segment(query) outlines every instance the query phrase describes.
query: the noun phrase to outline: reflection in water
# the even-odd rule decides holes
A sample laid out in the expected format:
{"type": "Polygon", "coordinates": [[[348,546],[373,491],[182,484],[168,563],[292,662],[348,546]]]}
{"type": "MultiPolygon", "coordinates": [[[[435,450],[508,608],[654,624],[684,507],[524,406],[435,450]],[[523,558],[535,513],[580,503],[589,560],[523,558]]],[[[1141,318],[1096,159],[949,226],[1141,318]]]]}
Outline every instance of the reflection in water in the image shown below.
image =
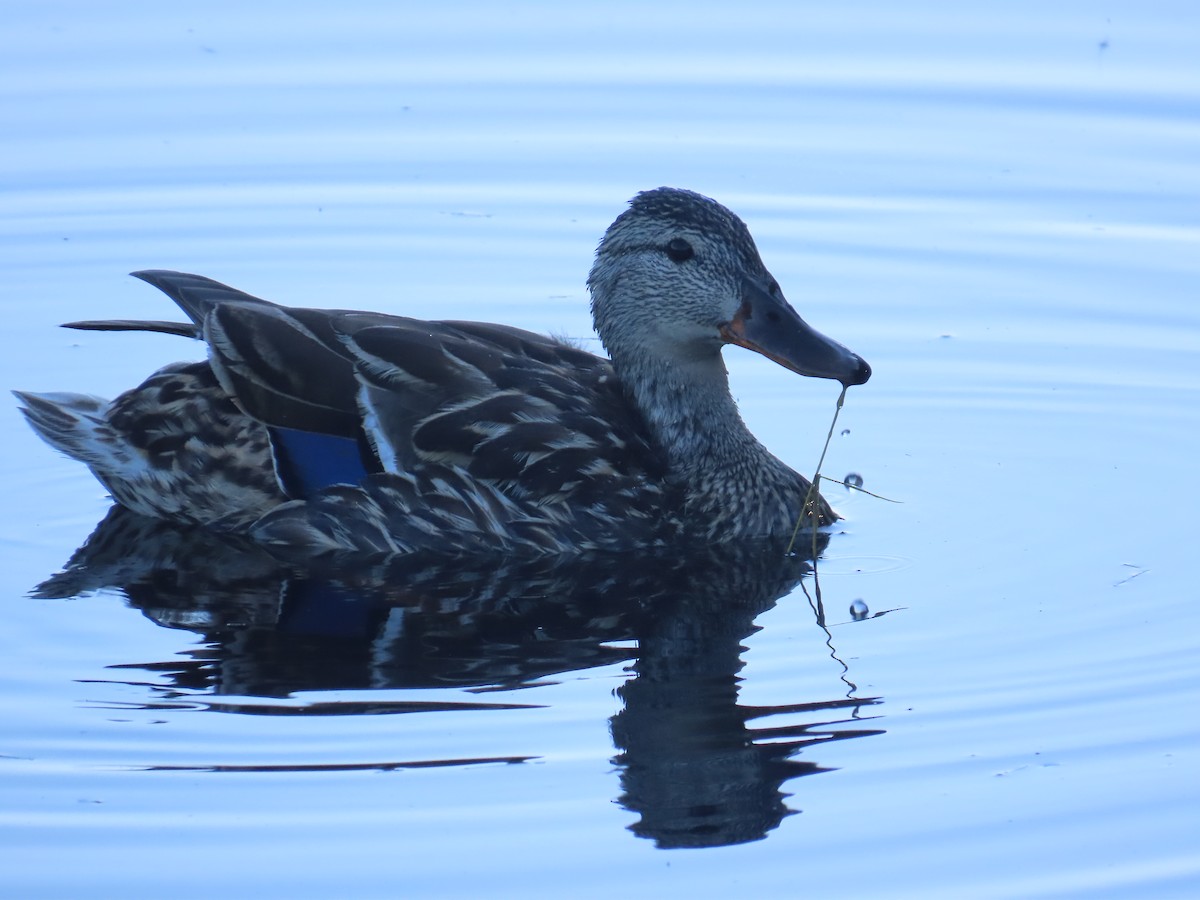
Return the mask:
{"type": "MultiPolygon", "coordinates": [[[[843,676],[833,700],[753,708],[737,703],[742,641],[756,629],[753,621],[811,572],[808,559],[783,556],[778,546],[717,547],[689,556],[640,560],[617,556],[478,561],[407,556],[302,570],[277,560],[254,544],[196,529],[183,529],[114,508],[64,570],[34,589],[38,597],[64,597],[116,587],[143,613],[162,625],[201,633],[206,648],[170,662],[114,666],[156,673],[168,686],[150,686],[159,696],[150,706],[195,705],[244,713],[325,715],[514,708],[525,704],[499,702],[343,701],[303,704],[285,698],[306,690],[454,687],[486,692],[526,686],[548,676],[631,660],[631,677],[619,691],[624,707],[610,722],[626,807],[641,817],[631,830],[666,847],[716,846],[761,839],[788,814],[781,785],[789,779],[826,770],[795,755],[814,743],[882,733],[860,725],[859,711],[878,699],[861,697],[843,676]]],[[[481,760],[453,759],[414,764],[448,765],[481,760]]],[[[821,638],[833,647],[818,607],[821,638]]]]}

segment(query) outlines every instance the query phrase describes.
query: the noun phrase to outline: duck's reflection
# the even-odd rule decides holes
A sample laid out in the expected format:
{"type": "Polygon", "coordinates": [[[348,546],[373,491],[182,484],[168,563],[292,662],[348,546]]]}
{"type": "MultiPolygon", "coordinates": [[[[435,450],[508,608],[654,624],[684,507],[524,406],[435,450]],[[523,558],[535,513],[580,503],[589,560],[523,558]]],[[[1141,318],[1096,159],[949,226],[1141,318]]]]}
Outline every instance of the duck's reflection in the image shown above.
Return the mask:
{"type": "Polygon", "coordinates": [[[113,667],[151,670],[168,684],[154,688],[163,704],[204,694],[210,707],[257,713],[345,714],[527,706],[496,689],[521,687],[564,672],[629,661],[631,676],[619,691],[624,707],[610,722],[622,785],[621,803],[641,817],[631,830],[666,847],[725,845],[762,838],[788,814],[782,782],[826,769],[795,756],[812,743],[882,733],[863,722],[862,708],[875,704],[834,673],[829,699],[755,708],[737,702],[743,640],[755,630],[754,619],[810,574],[810,562],[770,546],[722,547],[687,556],[641,560],[625,556],[478,563],[409,557],[343,567],[327,562],[318,569],[281,563],[254,544],[171,526],[114,508],[64,569],[34,590],[41,597],[64,597],[115,587],[154,622],[203,634],[205,649],[172,662],[113,667]],[[284,698],[302,691],[430,687],[471,689],[479,702],[376,701],[359,693],[355,700],[302,705],[245,698],[284,698]]]}

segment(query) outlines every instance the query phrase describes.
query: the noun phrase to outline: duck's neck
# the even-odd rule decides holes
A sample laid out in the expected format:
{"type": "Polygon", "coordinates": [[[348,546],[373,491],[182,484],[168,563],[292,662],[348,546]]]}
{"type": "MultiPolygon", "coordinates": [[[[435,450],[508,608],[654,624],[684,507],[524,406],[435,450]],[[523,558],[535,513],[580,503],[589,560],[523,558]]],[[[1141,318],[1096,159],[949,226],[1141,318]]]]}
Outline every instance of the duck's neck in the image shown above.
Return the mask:
{"type": "MultiPolygon", "coordinates": [[[[688,528],[715,537],[765,537],[790,534],[809,496],[809,482],[768,452],[743,423],[729,389],[727,373],[720,352],[684,360],[644,353],[614,354],[614,364],[631,399],[640,410],[656,443],[666,455],[670,481],[683,491],[688,528]]],[[[832,521],[832,514],[818,495],[813,494],[821,521],[832,521]]]]}

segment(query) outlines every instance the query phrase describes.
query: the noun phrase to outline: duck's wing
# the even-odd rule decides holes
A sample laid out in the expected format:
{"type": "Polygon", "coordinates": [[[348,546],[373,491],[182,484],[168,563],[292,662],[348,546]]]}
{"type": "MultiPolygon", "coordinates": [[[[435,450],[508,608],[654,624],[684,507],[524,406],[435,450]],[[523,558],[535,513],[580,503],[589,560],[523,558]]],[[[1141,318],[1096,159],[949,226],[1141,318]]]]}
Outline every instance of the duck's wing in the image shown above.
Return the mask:
{"type": "MultiPolygon", "coordinates": [[[[142,320],[92,320],[69,323],[66,327],[91,330],[145,330],[185,335],[206,340],[213,351],[214,370],[222,383],[253,417],[269,425],[351,438],[357,434],[356,391],[352,358],[330,323],[345,310],[289,309],[203,276],[167,270],[142,270],[131,274],[165,292],[189,318],[189,323],[142,320]]],[[[396,317],[363,312],[355,314],[380,324],[396,317]]]]}
{"type": "MultiPolygon", "coordinates": [[[[409,472],[421,468],[449,466],[517,497],[545,500],[613,476],[661,475],[663,467],[637,412],[627,402],[609,361],[558,340],[507,326],[479,323],[418,320],[375,313],[300,309],[231,302],[221,304],[204,320],[211,361],[218,377],[247,413],[271,427],[273,444],[287,463],[280,471],[306,472],[331,453],[327,437],[349,441],[367,458],[367,471],[409,472]]],[[[335,482],[320,478],[300,478],[309,488],[335,482]]],[[[294,496],[305,496],[305,485],[289,488],[294,496]]]]}
{"type": "Polygon", "coordinates": [[[628,402],[609,361],[561,341],[508,326],[469,322],[426,321],[363,311],[283,307],[199,275],[150,269],[133,274],[163,291],[188,315],[189,324],[121,320],[74,324],[95,329],[167,331],[206,339],[213,373],[243,411],[268,427],[279,478],[290,496],[304,498],[331,484],[357,483],[368,473],[448,466],[518,497],[545,500],[592,485],[598,492],[612,475],[661,477],[665,468],[636,410],[628,402]]]}
{"type": "Polygon", "coordinates": [[[546,502],[569,493],[581,503],[590,486],[599,490],[614,477],[663,476],[664,466],[637,411],[629,403],[609,361],[564,342],[506,326],[463,322],[416,322],[375,324],[350,314],[335,321],[354,360],[364,427],[385,469],[398,472],[429,465],[450,465],[479,480],[494,484],[509,495],[546,502]]]}

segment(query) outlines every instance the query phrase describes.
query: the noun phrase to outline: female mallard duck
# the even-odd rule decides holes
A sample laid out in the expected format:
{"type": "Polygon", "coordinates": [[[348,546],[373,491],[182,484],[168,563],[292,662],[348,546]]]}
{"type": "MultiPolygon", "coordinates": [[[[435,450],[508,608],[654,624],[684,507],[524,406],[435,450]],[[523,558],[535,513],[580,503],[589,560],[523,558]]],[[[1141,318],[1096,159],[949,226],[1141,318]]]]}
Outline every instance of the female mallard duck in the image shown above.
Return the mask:
{"type": "Polygon", "coordinates": [[[743,425],[730,393],[720,349],[729,342],[757,351],[794,372],[857,386],[871,376],[866,361],[810,328],[787,303],[740,219],[720,204],[690,191],[662,188],[639,194],[604,234],[588,279],[595,325],[611,360],[559,341],[499,324],[418,320],[369,312],[283,308],[202,277],[160,270],[133,273],[168,294],[192,320],[188,323],[125,321],[73,323],[72,328],[166,331],[205,339],[209,362],[170,365],[111,402],[85,395],[17,393],[31,426],[51,445],[87,464],[119,503],[140,514],[246,533],[268,544],[320,551],[559,552],[595,549],[616,550],[790,535],[802,515],[809,526],[837,518],[806,480],[770,454],[743,425]]]}

